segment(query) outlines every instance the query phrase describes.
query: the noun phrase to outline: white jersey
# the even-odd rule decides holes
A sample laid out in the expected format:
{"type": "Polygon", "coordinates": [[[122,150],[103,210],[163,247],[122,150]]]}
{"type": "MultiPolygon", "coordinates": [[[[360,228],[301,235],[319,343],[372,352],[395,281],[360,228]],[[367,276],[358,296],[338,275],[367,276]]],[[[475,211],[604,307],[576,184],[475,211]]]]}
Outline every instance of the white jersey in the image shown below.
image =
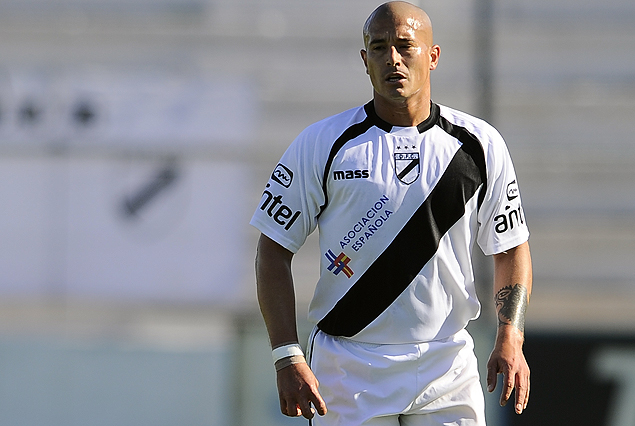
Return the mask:
{"type": "Polygon", "coordinates": [[[479,315],[480,306],[475,292],[471,253],[475,240],[486,255],[505,251],[527,241],[529,234],[523,211],[514,169],[506,145],[497,131],[486,122],[452,109],[432,103],[430,117],[418,126],[408,127],[393,126],[377,117],[372,102],[320,121],[306,128],[289,147],[274,170],[251,222],[261,232],[295,254],[318,225],[321,254],[321,272],[309,310],[309,318],[325,333],[364,342],[388,344],[432,341],[454,335],[479,315]]]}

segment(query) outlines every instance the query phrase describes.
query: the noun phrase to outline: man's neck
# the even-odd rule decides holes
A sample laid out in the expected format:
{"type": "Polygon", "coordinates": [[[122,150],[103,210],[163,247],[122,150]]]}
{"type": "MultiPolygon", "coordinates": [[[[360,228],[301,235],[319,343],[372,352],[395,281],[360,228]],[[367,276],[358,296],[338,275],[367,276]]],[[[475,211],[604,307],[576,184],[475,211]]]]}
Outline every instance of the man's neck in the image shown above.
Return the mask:
{"type": "Polygon", "coordinates": [[[375,114],[383,120],[395,126],[406,127],[415,126],[426,120],[430,114],[430,96],[415,99],[411,98],[396,102],[379,96],[375,92],[374,101],[375,114]]]}

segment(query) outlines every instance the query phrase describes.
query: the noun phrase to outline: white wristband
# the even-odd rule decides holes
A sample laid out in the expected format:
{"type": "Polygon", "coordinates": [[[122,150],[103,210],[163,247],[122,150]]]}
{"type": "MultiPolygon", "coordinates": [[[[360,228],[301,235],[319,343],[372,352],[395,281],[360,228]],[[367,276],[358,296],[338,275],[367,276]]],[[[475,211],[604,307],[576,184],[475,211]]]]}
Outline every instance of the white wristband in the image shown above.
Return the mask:
{"type": "Polygon", "coordinates": [[[275,348],[272,352],[273,359],[274,363],[284,358],[294,356],[304,356],[303,352],[300,345],[296,343],[297,344],[290,344],[275,348]]]}

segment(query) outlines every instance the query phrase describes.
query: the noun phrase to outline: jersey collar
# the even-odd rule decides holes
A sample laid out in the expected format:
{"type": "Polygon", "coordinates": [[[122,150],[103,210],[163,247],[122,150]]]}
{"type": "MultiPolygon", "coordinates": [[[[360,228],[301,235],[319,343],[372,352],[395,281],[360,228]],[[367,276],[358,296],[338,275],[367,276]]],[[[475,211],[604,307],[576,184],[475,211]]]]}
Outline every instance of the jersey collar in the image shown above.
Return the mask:
{"type": "MultiPolygon", "coordinates": [[[[394,126],[379,117],[376,113],[373,100],[364,105],[364,109],[368,117],[375,126],[387,132],[391,132],[392,128],[398,126],[394,126]]],[[[440,113],[440,109],[438,105],[431,101],[431,108],[429,117],[425,120],[416,126],[419,133],[423,133],[433,127],[438,120],[440,113]]]]}

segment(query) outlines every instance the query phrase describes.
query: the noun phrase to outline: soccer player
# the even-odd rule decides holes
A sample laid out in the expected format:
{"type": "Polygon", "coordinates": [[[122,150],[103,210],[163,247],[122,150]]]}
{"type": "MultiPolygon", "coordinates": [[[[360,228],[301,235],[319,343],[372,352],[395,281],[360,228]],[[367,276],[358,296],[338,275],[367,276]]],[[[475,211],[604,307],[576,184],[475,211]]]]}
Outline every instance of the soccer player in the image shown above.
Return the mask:
{"type": "Polygon", "coordinates": [[[479,315],[480,307],[475,291],[471,252],[475,242],[485,254],[494,256],[494,290],[498,322],[496,342],[488,363],[487,390],[494,391],[498,373],[504,375],[500,401],[503,405],[513,398],[517,414],[526,409],[529,393],[529,369],[523,354],[524,316],[533,284],[527,227],[515,173],[505,142],[496,130],[486,122],[430,101],[430,72],[437,67],[441,48],[433,43],[431,22],[424,11],[406,2],[389,2],[378,7],[364,24],[362,59],[375,92],[371,102],[312,124],[295,139],[273,171],[251,223],[261,231],[256,260],[258,298],[272,347],[282,414],[306,417],[317,425],[484,425],[484,405],[472,339],[464,327],[479,315]],[[291,260],[314,228],[319,227],[321,273],[309,311],[309,319],[316,324],[305,355],[298,342],[291,260]]]}

